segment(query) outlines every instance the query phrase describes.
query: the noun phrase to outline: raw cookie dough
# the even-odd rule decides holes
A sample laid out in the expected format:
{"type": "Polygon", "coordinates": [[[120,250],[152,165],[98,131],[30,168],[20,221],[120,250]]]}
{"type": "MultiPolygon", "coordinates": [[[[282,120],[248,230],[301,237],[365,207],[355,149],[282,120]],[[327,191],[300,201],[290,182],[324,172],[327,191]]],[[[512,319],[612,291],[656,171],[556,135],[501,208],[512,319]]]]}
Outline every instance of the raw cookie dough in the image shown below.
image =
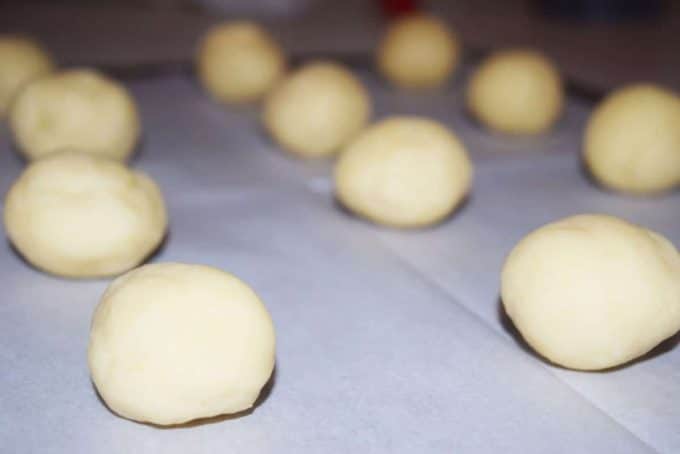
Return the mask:
{"type": "Polygon", "coordinates": [[[413,15],[396,21],[390,25],[379,47],[377,55],[378,68],[386,78],[394,84],[406,88],[424,88],[440,86],[448,79],[455,69],[459,61],[460,47],[457,37],[449,27],[440,20],[435,17],[424,15],[413,15]]]}
{"type": "Polygon", "coordinates": [[[594,370],[610,368],[638,358],[680,329],[680,256],[674,246],[661,235],[614,217],[599,215],[577,215],[544,226],[527,235],[510,253],[502,270],[502,299],[506,311],[526,341],[539,353],[554,363],[573,369],[594,370]]]}
{"type": "Polygon", "coordinates": [[[369,96],[359,80],[348,70],[340,65],[329,62],[315,62],[306,65],[285,79],[269,96],[266,102],[263,119],[266,127],[275,140],[286,150],[305,157],[315,157],[332,154],[356,136],[368,123],[371,112],[371,104],[369,96]]]}
{"type": "Polygon", "coordinates": [[[4,211],[4,218],[7,235],[18,251],[34,266],[56,275],[71,277],[93,277],[119,274],[139,264],[159,245],[166,231],[166,214],[162,196],[156,184],[146,175],[129,169],[118,162],[84,152],[59,152],[35,161],[28,166],[11,188],[7,196],[4,211]]]}
{"type": "Polygon", "coordinates": [[[437,223],[450,214],[468,193],[472,178],[472,166],[464,146],[453,133],[435,121],[416,117],[393,117],[375,124],[366,130],[342,152],[335,168],[336,195],[340,202],[351,211],[376,223],[399,227],[417,227],[437,223]]]}
{"type": "Polygon", "coordinates": [[[596,108],[588,123],[584,143],[584,160],[591,173],[601,185],[620,191],[641,194],[655,193],[669,190],[680,185],[680,98],[674,93],[653,85],[641,84],[626,87],[613,92],[596,108]]]}
{"type": "Polygon", "coordinates": [[[0,119],[6,115],[12,100],[24,85],[32,80],[50,73],[53,69],[53,64],[50,57],[40,45],[31,39],[9,35],[0,35],[0,119]]]}
{"type": "Polygon", "coordinates": [[[507,50],[497,52],[486,59],[473,75],[467,89],[467,101],[470,112],[486,127],[499,132],[511,134],[536,134],[548,130],[556,121],[562,112],[564,94],[560,76],[554,64],[539,52],[528,50],[507,50]]]}
{"type": "Polygon", "coordinates": [[[243,411],[251,407],[272,373],[275,360],[275,337],[273,323],[264,305],[249,287],[234,276],[212,267],[174,263],[144,265],[115,280],[104,294],[94,314],[91,330],[88,356],[91,376],[101,397],[114,412],[129,419],[163,425],[179,424],[196,419],[243,411]]]}
{"type": "Polygon", "coordinates": [[[255,23],[239,21],[219,25],[208,32],[199,45],[197,61],[197,72],[202,85],[215,98],[224,102],[245,102],[258,100],[268,92],[283,76],[286,64],[284,55],[280,47],[264,29],[255,23]]]}
{"type": "Polygon", "coordinates": [[[15,99],[11,109],[9,118],[15,141],[21,151],[30,159],[35,159],[56,151],[67,150],[83,151],[124,161],[132,152],[140,134],[140,121],[134,100],[122,85],[93,70],[80,69],[59,72],[28,84],[15,99]]]}

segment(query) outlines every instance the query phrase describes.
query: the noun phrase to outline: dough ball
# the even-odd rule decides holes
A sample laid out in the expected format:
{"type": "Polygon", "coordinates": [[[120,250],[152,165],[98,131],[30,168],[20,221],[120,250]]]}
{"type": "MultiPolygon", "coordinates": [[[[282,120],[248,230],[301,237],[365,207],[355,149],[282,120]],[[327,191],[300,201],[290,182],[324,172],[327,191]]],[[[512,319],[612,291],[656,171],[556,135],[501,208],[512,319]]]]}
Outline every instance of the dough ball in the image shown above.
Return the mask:
{"type": "Polygon", "coordinates": [[[35,159],[56,151],[67,150],[82,151],[124,161],[132,152],[140,134],[140,122],[134,100],[122,85],[92,70],[81,69],[60,72],[37,80],[27,85],[16,98],[10,112],[10,122],[16,143],[28,158],[35,159]]]}
{"type": "Polygon", "coordinates": [[[584,142],[584,156],[585,162],[591,173],[602,185],[620,191],[641,194],[655,193],[669,190],[680,185],[680,98],[673,93],[652,85],[632,85],[616,91],[607,97],[595,110],[588,123],[584,142]]]}
{"type": "Polygon", "coordinates": [[[563,109],[563,89],[559,73],[553,63],[540,53],[528,50],[510,50],[498,52],[488,57],[474,73],[468,86],[467,99],[469,110],[482,124],[492,130],[510,134],[536,134],[548,130],[558,119],[563,109]]]}
{"type": "Polygon", "coordinates": [[[630,361],[644,354],[680,329],[680,256],[674,246],[661,235],[617,218],[601,215],[579,215],[560,220],[542,227],[527,236],[512,250],[502,270],[502,299],[506,311],[526,341],[538,352],[554,363],[573,369],[594,370],[610,368],[630,361]]]}
{"type": "Polygon", "coordinates": [[[266,127],[276,141],[285,149],[293,153],[307,157],[317,157],[333,153],[352,139],[365,127],[371,114],[371,105],[369,96],[359,80],[348,70],[337,64],[326,62],[315,62],[306,65],[285,79],[271,94],[267,100],[264,113],[264,122],[266,127]]]}
{"type": "Polygon", "coordinates": [[[53,69],[53,64],[48,54],[35,41],[17,36],[5,35],[0,35],[0,119],[6,115],[12,100],[24,85],[32,80],[50,73],[53,69]]]}
{"type": "Polygon", "coordinates": [[[437,223],[447,216],[463,199],[470,188],[472,177],[472,166],[465,148],[455,135],[435,121],[414,117],[393,117],[375,124],[366,130],[341,154],[335,169],[336,195],[340,202],[351,211],[376,223],[399,227],[418,227],[437,223]]]}
{"type": "Polygon", "coordinates": [[[397,20],[390,25],[378,49],[377,61],[379,69],[385,77],[395,85],[406,88],[424,88],[440,86],[448,79],[455,69],[459,61],[460,47],[457,38],[451,29],[439,19],[425,15],[414,15],[397,20]]]}
{"type": "Polygon", "coordinates": [[[179,424],[196,419],[243,411],[252,406],[272,373],[275,360],[275,336],[272,321],[264,305],[250,288],[234,276],[212,267],[174,263],[144,265],[118,278],[108,288],[95,311],[92,323],[89,348],[89,365],[92,378],[102,398],[113,411],[129,419],[163,425],[179,424]]]}
{"type": "Polygon", "coordinates": [[[239,21],[222,24],[214,28],[207,33],[199,46],[197,62],[197,71],[202,85],[215,98],[224,102],[246,102],[260,99],[280,80],[285,70],[285,58],[280,47],[264,29],[257,24],[239,21]]]}
{"type": "Polygon", "coordinates": [[[86,153],[66,151],[52,154],[29,165],[9,190],[4,209],[4,218],[7,235],[18,251],[33,265],[52,274],[70,277],[93,277],[119,274],[139,264],[159,245],[166,231],[166,215],[162,196],[156,184],[145,174],[131,170],[118,162],[86,153]]]}

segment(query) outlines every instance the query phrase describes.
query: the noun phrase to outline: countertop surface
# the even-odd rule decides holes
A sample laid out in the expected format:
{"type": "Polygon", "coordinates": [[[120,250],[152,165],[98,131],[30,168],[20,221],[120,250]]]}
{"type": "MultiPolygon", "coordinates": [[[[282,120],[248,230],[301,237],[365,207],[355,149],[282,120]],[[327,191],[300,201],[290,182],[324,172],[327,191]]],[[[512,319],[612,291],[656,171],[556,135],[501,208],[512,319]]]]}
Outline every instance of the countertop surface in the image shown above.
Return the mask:
{"type": "MultiPolygon", "coordinates": [[[[517,46],[541,49],[554,59],[568,79],[593,91],[604,91],[629,82],[656,82],[680,91],[680,5],[673,1],[662,16],[646,20],[615,23],[590,23],[546,18],[527,0],[432,0],[424,2],[426,8],[449,22],[457,32],[468,52],[477,55],[497,49],[517,46]]],[[[8,0],[0,6],[0,32],[27,33],[44,41],[62,63],[69,65],[97,64],[113,67],[148,65],[191,64],[200,35],[215,22],[242,17],[233,13],[208,14],[215,11],[195,8],[141,8],[131,0],[114,2],[100,1],[97,7],[90,1],[85,8],[75,0],[63,4],[17,0],[8,0]]],[[[285,15],[259,15],[255,17],[266,25],[289,53],[295,55],[358,56],[370,58],[387,20],[376,6],[379,2],[364,0],[344,0],[340,2],[317,0],[291,0],[291,4],[306,5],[285,15]]],[[[176,3],[184,5],[191,2],[184,0],[176,3]]]]}

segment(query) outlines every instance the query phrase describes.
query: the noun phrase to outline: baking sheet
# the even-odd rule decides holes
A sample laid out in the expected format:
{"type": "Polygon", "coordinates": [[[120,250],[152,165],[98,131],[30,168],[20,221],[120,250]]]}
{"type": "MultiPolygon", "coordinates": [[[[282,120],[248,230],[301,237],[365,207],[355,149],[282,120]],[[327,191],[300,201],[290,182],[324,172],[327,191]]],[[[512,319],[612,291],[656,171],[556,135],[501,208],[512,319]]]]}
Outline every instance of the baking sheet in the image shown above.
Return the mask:
{"type": "MultiPolygon", "coordinates": [[[[589,104],[573,99],[553,135],[530,139],[510,139],[486,134],[462,112],[460,82],[440,93],[406,94],[387,88],[370,73],[360,73],[375,98],[377,117],[392,113],[428,115],[445,122],[460,134],[477,166],[472,198],[454,217],[438,227],[412,232],[385,230],[349,216],[333,204],[329,161],[310,163],[287,157],[272,145],[260,128],[257,107],[223,108],[204,97],[189,77],[180,75],[130,83],[140,104],[145,130],[143,145],[131,165],[151,173],[164,190],[170,216],[170,238],[153,260],[204,263],[229,270],[256,288],[273,316],[278,335],[276,374],[268,394],[250,416],[216,419],[189,427],[161,429],[115,417],[98,399],[89,381],[86,352],[91,313],[108,281],[70,281],[48,276],[30,268],[3,243],[0,247],[0,273],[3,291],[0,306],[0,452],[77,452],[100,453],[134,452],[193,453],[225,451],[242,453],[331,452],[462,452],[553,453],[598,452],[635,453],[680,451],[680,348],[672,348],[623,369],[605,373],[575,373],[549,366],[521,347],[498,311],[498,275],[504,256],[521,236],[544,222],[583,211],[617,214],[660,231],[680,245],[680,195],[638,200],[607,193],[592,187],[580,173],[576,155],[589,104]]],[[[0,190],[5,192],[24,164],[10,148],[7,129],[0,129],[0,190]]]]}

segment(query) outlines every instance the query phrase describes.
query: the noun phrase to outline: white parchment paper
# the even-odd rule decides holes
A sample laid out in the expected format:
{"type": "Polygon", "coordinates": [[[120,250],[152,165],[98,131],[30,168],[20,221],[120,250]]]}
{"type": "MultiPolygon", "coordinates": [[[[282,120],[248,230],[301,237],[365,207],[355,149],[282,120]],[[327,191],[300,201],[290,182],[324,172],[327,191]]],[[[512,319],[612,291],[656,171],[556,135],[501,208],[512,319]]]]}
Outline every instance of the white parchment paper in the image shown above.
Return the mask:
{"type": "MultiPolygon", "coordinates": [[[[523,347],[499,312],[498,277],[505,253],[528,231],[553,219],[580,212],[612,213],[657,229],[680,245],[680,195],[638,200],[604,192],[587,183],[577,161],[581,130],[590,106],[575,99],[568,105],[567,114],[552,135],[531,140],[489,136],[464,115],[459,84],[440,92],[416,95],[391,91],[370,74],[361,74],[373,93],[378,118],[389,112],[427,115],[441,120],[458,132],[470,150],[477,167],[471,200],[452,218],[436,228],[410,232],[386,230],[353,218],[333,205],[329,162],[308,163],[284,156],[261,131],[257,108],[221,108],[205,97],[188,77],[174,76],[130,83],[141,107],[145,130],[144,142],[131,165],[149,172],[163,188],[170,215],[170,236],[153,260],[206,263],[235,273],[255,288],[273,315],[277,331],[277,366],[272,385],[258,407],[246,417],[217,419],[188,427],[161,429],[115,417],[99,400],[89,380],[86,353],[91,313],[108,282],[63,280],[35,271],[14,254],[5,241],[0,246],[0,451],[10,453],[207,453],[396,452],[613,453],[680,452],[680,349],[671,342],[650,357],[622,369],[605,373],[574,373],[547,365],[523,347]]],[[[0,191],[5,192],[24,165],[12,150],[6,127],[0,131],[0,191]]]]}

